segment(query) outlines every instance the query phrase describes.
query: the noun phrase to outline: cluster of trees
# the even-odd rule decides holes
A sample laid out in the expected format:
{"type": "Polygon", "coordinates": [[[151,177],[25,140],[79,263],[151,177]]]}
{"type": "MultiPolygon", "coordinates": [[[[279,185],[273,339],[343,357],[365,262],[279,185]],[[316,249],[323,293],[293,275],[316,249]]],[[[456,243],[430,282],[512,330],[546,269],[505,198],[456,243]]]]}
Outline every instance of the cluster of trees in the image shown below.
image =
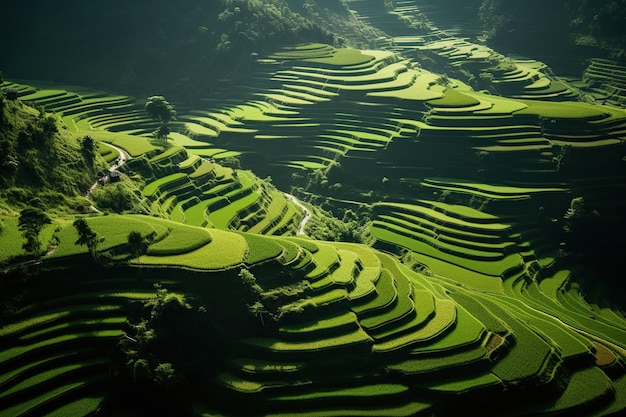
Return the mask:
{"type": "Polygon", "coordinates": [[[623,56],[626,37],[624,29],[626,22],[626,0],[595,1],[591,0],[569,0],[561,2],[549,2],[538,0],[530,0],[523,2],[515,2],[499,0],[483,0],[479,7],[479,17],[484,27],[488,32],[493,42],[498,46],[511,46],[515,48],[526,48],[530,51],[545,44],[555,53],[558,52],[559,45],[563,48],[572,47],[572,40],[579,36],[594,37],[613,48],[620,49],[623,56]]]}
{"type": "Polygon", "coordinates": [[[138,415],[176,415],[182,396],[187,395],[198,387],[205,386],[209,377],[219,370],[224,356],[223,348],[217,339],[217,333],[205,308],[201,307],[193,308],[184,295],[168,291],[159,284],[155,284],[156,298],[145,302],[130,326],[126,336],[120,343],[121,355],[116,363],[121,388],[125,391],[122,395],[132,395],[132,405],[142,412],[138,415]]]}
{"type": "Polygon", "coordinates": [[[626,23],[626,0],[605,0],[601,1],[593,0],[567,0],[565,5],[573,30],[605,38],[612,38],[623,44],[626,39],[626,32],[623,27],[626,23]]]}
{"type": "Polygon", "coordinates": [[[160,90],[179,99],[205,92],[222,76],[230,74],[253,52],[270,51],[281,45],[308,41],[333,42],[333,36],[329,30],[323,28],[324,22],[315,23],[307,16],[307,11],[340,7],[340,0],[309,0],[305,2],[285,0],[184,0],[176,2],[158,0],[147,3],[137,0],[91,4],[69,0],[60,0],[54,4],[42,3],[34,7],[26,2],[10,2],[2,7],[4,16],[29,16],[29,31],[24,31],[21,19],[6,19],[0,27],[0,37],[11,40],[2,51],[6,74],[18,78],[50,79],[125,91],[140,95],[146,91],[160,90]]]}
{"type": "Polygon", "coordinates": [[[622,260],[623,250],[626,245],[626,219],[623,214],[626,207],[624,202],[616,202],[613,212],[601,212],[597,210],[582,197],[575,197],[570,201],[570,206],[562,217],[562,249],[565,255],[573,262],[584,267],[586,276],[620,290],[615,292],[609,297],[621,302],[626,301],[622,290],[623,264],[622,260]]]}
{"type": "Polygon", "coordinates": [[[106,163],[95,153],[95,143],[74,136],[68,131],[59,127],[57,118],[41,109],[31,107],[18,100],[4,100],[0,110],[0,186],[0,203],[20,208],[26,205],[33,206],[30,200],[37,199],[37,204],[43,208],[57,208],[70,205],[74,209],[82,209],[85,205],[79,197],[92,183],[97,171],[103,168],[106,163]]]}
{"type": "Polygon", "coordinates": [[[159,122],[159,126],[153,133],[155,137],[166,141],[170,132],[169,122],[176,119],[176,112],[173,105],[168,102],[163,96],[152,96],[147,99],[145,106],[145,109],[151,118],[159,122]]]}
{"type": "Polygon", "coordinates": [[[97,207],[104,210],[116,213],[130,212],[134,213],[145,214],[149,213],[146,201],[140,192],[132,182],[122,182],[118,183],[96,188],[92,194],[92,198],[97,207]]]}

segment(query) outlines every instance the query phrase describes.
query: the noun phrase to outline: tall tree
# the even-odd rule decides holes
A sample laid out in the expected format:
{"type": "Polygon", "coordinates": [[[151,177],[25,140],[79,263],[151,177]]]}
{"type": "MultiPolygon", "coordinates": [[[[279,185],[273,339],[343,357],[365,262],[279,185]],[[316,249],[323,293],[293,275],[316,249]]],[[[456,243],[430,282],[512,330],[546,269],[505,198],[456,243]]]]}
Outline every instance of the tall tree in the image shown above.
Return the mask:
{"type": "Polygon", "coordinates": [[[43,210],[35,207],[29,207],[21,211],[18,222],[18,227],[26,241],[23,245],[23,249],[35,255],[37,259],[41,259],[41,245],[39,235],[44,226],[51,223],[51,220],[43,210]]]}
{"type": "Polygon", "coordinates": [[[157,120],[160,124],[159,128],[154,131],[155,136],[164,140],[167,140],[170,130],[168,125],[170,121],[176,119],[176,112],[171,104],[162,96],[153,96],[149,97],[145,105],[145,109],[153,120],[157,120]]]}
{"type": "Polygon", "coordinates": [[[73,226],[75,227],[78,234],[78,238],[75,242],[75,245],[86,245],[91,255],[96,260],[98,256],[97,251],[97,246],[104,241],[104,237],[100,237],[96,232],[92,230],[84,218],[80,218],[73,221],[73,226]]]}
{"type": "Polygon", "coordinates": [[[136,258],[142,255],[146,252],[147,246],[144,238],[139,231],[131,231],[128,235],[127,239],[129,251],[131,258],[136,258]]]}

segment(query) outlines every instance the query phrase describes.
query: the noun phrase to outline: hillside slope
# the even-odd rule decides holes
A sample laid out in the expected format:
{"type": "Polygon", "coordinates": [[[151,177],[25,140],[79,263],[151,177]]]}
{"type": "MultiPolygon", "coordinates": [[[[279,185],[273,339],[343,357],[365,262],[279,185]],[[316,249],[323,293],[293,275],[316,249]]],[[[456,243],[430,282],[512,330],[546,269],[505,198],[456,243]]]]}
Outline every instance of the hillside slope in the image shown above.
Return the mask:
{"type": "Polygon", "coordinates": [[[84,194],[96,177],[96,173],[105,166],[104,162],[86,142],[83,136],[78,135],[60,127],[57,117],[29,106],[18,100],[11,100],[0,97],[0,154],[2,158],[0,165],[0,210],[12,210],[8,207],[21,208],[24,204],[39,205],[51,209],[59,205],[71,204],[75,210],[88,205],[87,201],[77,197],[84,194]]]}

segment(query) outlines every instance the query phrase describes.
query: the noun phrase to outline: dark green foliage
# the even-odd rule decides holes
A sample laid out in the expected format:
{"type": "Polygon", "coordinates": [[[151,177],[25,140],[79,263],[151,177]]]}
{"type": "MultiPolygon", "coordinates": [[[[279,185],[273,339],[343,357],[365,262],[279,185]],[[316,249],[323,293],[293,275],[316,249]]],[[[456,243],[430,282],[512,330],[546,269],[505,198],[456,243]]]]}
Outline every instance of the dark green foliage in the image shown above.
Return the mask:
{"type": "Polygon", "coordinates": [[[160,123],[159,127],[154,132],[155,137],[162,139],[166,141],[170,131],[168,124],[172,120],[176,120],[176,112],[171,104],[162,96],[153,96],[148,98],[144,108],[152,118],[160,123]]]}
{"type": "Polygon", "coordinates": [[[117,183],[97,188],[92,195],[93,200],[98,207],[104,210],[109,210],[116,213],[121,213],[127,211],[142,213],[146,211],[143,205],[142,197],[136,193],[127,185],[123,183],[117,183]]]}
{"type": "MultiPolygon", "coordinates": [[[[624,28],[626,21],[626,1],[622,0],[603,1],[585,0],[570,0],[562,2],[547,2],[539,0],[531,0],[523,2],[517,2],[501,0],[483,0],[478,11],[480,20],[492,42],[502,49],[518,53],[523,52],[529,53],[533,52],[533,56],[550,63],[553,68],[559,69],[560,62],[553,57],[565,52],[573,53],[577,42],[586,45],[594,45],[599,48],[595,54],[619,56],[624,54],[624,42],[626,35],[624,28]]],[[[568,67],[563,67],[566,72],[568,67]]],[[[571,60],[567,62],[571,65],[571,60]]]]}
{"type": "Polygon", "coordinates": [[[90,228],[88,224],[83,218],[79,218],[73,222],[73,226],[75,227],[78,234],[78,238],[75,243],[77,245],[86,245],[91,255],[96,260],[98,255],[97,250],[97,246],[104,241],[104,237],[100,237],[97,233],[90,228]]]}
{"type": "Polygon", "coordinates": [[[133,382],[136,384],[149,384],[152,380],[152,373],[150,369],[148,361],[144,359],[139,359],[134,362],[133,366],[132,375],[133,382]]]}
{"type": "Polygon", "coordinates": [[[81,149],[84,155],[88,162],[93,163],[95,156],[96,149],[96,145],[95,141],[92,136],[86,134],[81,140],[81,149]]]}
{"type": "Polygon", "coordinates": [[[241,269],[238,275],[241,279],[244,286],[254,293],[260,294],[264,289],[258,285],[255,277],[249,270],[245,269],[241,269]]]}
{"type": "Polygon", "coordinates": [[[41,258],[41,245],[39,235],[44,226],[51,223],[51,219],[41,208],[32,207],[30,208],[26,208],[21,211],[18,224],[18,227],[26,241],[22,246],[24,250],[34,254],[37,258],[41,258]]]}
{"type": "Polygon", "coordinates": [[[320,240],[324,240],[348,242],[364,243],[369,240],[369,225],[371,220],[367,211],[357,213],[350,209],[344,211],[343,219],[338,219],[329,212],[324,212],[324,215],[313,216],[307,227],[307,234],[311,237],[320,240]]]}
{"type": "Polygon", "coordinates": [[[154,371],[154,381],[157,385],[166,387],[174,385],[178,379],[174,368],[172,364],[168,362],[158,364],[154,371]]]}
{"type": "MultiPolygon", "coordinates": [[[[626,221],[621,214],[624,208],[624,201],[616,201],[613,213],[604,213],[594,209],[593,204],[588,205],[583,197],[577,197],[572,199],[569,207],[563,217],[562,223],[561,248],[568,257],[570,262],[576,262],[582,264],[587,270],[588,275],[612,285],[621,286],[622,252],[626,244],[626,221]]],[[[622,291],[617,291],[618,298],[622,291]]]]}
{"type": "Polygon", "coordinates": [[[623,40],[626,36],[624,29],[624,25],[626,22],[626,0],[599,1],[587,0],[568,0],[565,4],[571,18],[571,25],[574,30],[589,33],[596,36],[607,37],[615,37],[623,40]]]}
{"type": "Polygon", "coordinates": [[[232,168],[233,170],[240,169],[241,169],[241,165],[240,160],[239,158],[232,156],[233,157],[228,157],[220,160],[219,163],[221,166],[232,168]]]}
{"type": "MultiPolygon", "coordinates": [[[[208,378],[220,369],[223,356],[212,321],[204,307],[192,308],[184,295],[168,291],[159,284],[155,284],[156,297],[144,303],[143,311],[126,338],[121,341],[119,346],[123,354],[119,366],[126,369],[131,383],[127,389],[134,395],[133,403],[142,414],[150,410],[156,415],[164,415],[165,410],[175,410],[182,398],[207,383],[208,378]]],[[[171,416],[178,412],[172,411],[171,416]]]]}
{"type": "Polygon", "coordinates": [[[189,0],[174,3],[162,0],[148,3],[136,0],[108,4],[89,4],[66,0],[61,0],[52,7],[48,4],[32,8],[22,1],[3,5],[3,16],[29,16],[29,22],[35,30],[24,31],[19,19],[6,19],[0,27],[0,38],[13,40],[3,48],[3,63],[5,71],[27,78],[90,82],[97,85],[137,92],[158,90],[170,95],[197,97],[200,92],[209,90],[222,76],[244,75],[244,64],[251,51],[261,52],[271,50],[280,45],[308,41],[333,42],[331,31],[322,28],[320,24],[331,29],[331,22],[316,24],[290,8],[291,2],[284,0],[211,1],[189,0]],[[59,24],[67,19],[68,13],[72,15],[72,24],[59,24]],[[42,36],[42,33],[54,33],[54,36],[42,36]],[[93,19],[101,15],[104,19],[93,19]],[[25,49],[31,53],[23,55],[25,49]]]}
{"type": "Polygon", "coordinates": [[[7,203],[20,208],[29,201],[29,196],[37,195],[45,207],[58,210],[71,204],[67,199],[82,194],[89,186],[95,177],[95,172],[102,167],[102,160],[94,156],[89,160],[85,157],[79,140],[66,130],[59,130],[55,116],[40,112],[18,101],[6,101],[1,113],[6,123],[0,124],[0,187],[3,191],[0,197],[7,203]]]}
{"type": "Polygon", "coordinates": [[[135,258],[145,254],[148,246],[144,238],[140,232],[136,231],[131,231],[128,235],[127,241],[129,253],[131,258],[135,258]]]}

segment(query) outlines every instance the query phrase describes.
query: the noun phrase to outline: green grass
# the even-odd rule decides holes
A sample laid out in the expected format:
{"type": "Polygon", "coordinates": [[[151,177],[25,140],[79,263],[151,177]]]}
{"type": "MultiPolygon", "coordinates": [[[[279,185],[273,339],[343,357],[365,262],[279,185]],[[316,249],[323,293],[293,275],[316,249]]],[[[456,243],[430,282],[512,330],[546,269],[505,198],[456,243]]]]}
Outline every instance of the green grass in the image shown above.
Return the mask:
{"type": "MultiPolygon", "coordinates": [[[[99,236],[105,239],[98,247],[98,251],[105,251],[128,243],[128,234],[132,231],[138,231],[143,236],[153,233],[160,237],[165,236],[168,232],[169,225],[162,220],[144,216],[124,215],[105,215],[107,216],[84,217],[88,224],[99,236]]],[[[62,229],[57,235],[59,239],[59,244],[57,248],[49,257],[56,258],[84,253],[88,252],[86,246],[78,246],[74,244],[78,237],[75,227],[70,224],[62,229]]]]}
{"type": "Polygon", "coordinates": [[[521,115],[531,114],[546,118],[563,119],[593,119],[610,117],[613,113],[608,111],[606,107],[602,107],[580,102],[553,102],[543,101],[527,100],[522,102],[528,107],[518,111],[514,114],[521,115]]]}
{"type": "Polygon", "coordinates": [[[165,238],[153,244],[148,247],[147,254],[153,256],[168,256],[188,253],[207,245],[211,242],[211,235],[209,231],[205,229],[188,226],[179,225],[172,222],[170,231],[165,238]]]}
{"type": "Polygon", "coordinates": [[[19,218],[16,216],[0,216],[0,220],[3,226],[2,231],[0,234],[0,263],[6,262],[13,257],[25,254],[25,253],[21,246],[23,239],[18,227],[19,218]]]}
{"type": "Polygon", "coordinates": [[[313,322],[309,322],[287,325],[281,327],[280,332],[291,334],[301,334],[308,335],[313,333],[341,327],[348,325],[352,325],[357,326],[357,316],[352,312],[349,311],[328,317],[322,317],[313,322]]]}
{"type": "Polygon", "coordinates": [[[70,373],[91,365],[101,365],[109,363],[108,359],[95,359],[93,360],[70,364],[38,373],[31,377],[25,379],[8,389],[3,391],[0,395],[0,399],[4,398],[10,395],[31,387],[47,383],[57,377],[66,373],[70,373]]]}
{"type": "Polygon", "coordinates": [[[170,187],[174,186],[174,184],[179,184],[181,179],[187,178],[187,175],[184,173],[173,173],[175,174],[168,175],[151,182],[144,187],[142,191],[142,194],[147,197],[151,197],[164,186],[171,183],[170,187]]]}
{"type": "Polygon", "coordinates": [[[90,395],[62,406],[47,414],[47,417],[59,417],[82,416],[86,416],[96,412],[102,405],[106,397],[104,394],[101,396],[96,396],[90,395]]]}
{"type": "Polygon", "coordinates": [[[281,246],[282,242],[278,240],[254,234],[245,233],[241,235],[246,239],[248,250],[246,261],[247,265],[252,265],[279,257],[283,252],[285,247],[281,246]]]}
{"type": "Polygon", "coordinates": [[[208,215],[208,219],[215,227],[224,229],[230,227],[231,222],[238,216],[238,213],[245,210],[257,202],[260,197],[259,193],[251,187],[244,184],[242,184],[242,189],[237,192],[248,193],[240,198],[229,198],[230,204],[217,210],[211,211],[208,215]]]}
{"type": "MultiPolygon", "coordinates": [[[[307,278],[316,278],[329,271],[331,267],[338,265],[340,260],[337,249],[331,245],[323,243],[316,243],[317,250],[312,254],[316,264],[316,268],[306,275],[307,278]]],[[[302,246],[306,249],[308,247],[302,246]]]]}
{"type": "Polygon", "coordinates": [[[328,64],[336,66],[344,66],[342,67],[366,64],[374,59],[374,57],[363,53],[357,49],[345,48],[339,48],[334,51],[332,57],[312,58],[305,59],[306,61],[321,64],[328,64]]]}
{"type": "Polygon", "coordinates": [[[437,108],[437,107],[450,108],[459,108],[475,106],[481,103],[478,100],[470,95],[466,94],[450,88],[447,88],[443,91],[444,97],[428,100],[427,103],[431,106],[437,108]]]}
{"type": "Polygon", "coordinates": [[[177,157],[176,161],[181,162],[188,158],[185,148],[174,144],[170,144],[167,148],[150,159],[150,163],[170,163],[174,162],[174,157],[177,157]]]}
{"type": "Polygon", "coordinates": [[[479,342],[485,334],[485,328],[480,321],[463,308],[457,305],[457,315],[455,328],[433,343],[413,349],[412,353],[420,352],[427,353],[456,349],[479,342]]]}
{"type": "Polygon", "coordinates": [[[157,266],[177,266],[203,270],[223,270],[233,268],[244,263],[247,249],[247,244],[244,238],[236,233],[228,232],[216,229],[212,229],[210,232],[212,239],[210,243],[190,252],[175,255],[163,256],[159,256],[145,255],[135,260],[136,264],[148,266],[152,265],[157,266]]]}
{"type": "Polygon", "coordinates": [[[33,317],[29,317],[25,320],[21,320],[17,322],[14,322],[3,325],[0,329],[0,337],[5,337],[12,334],[23,331],[29,328],[56,321],[64,318],[70,316],[71,313],[68,309],[63,311],[57,311],[33,317]]]}
{"type": "Polygon", "coordinates": [[[32,397],[27,401],[19,403],[6,409],[2,410],[3,416],[17,416],[27,412],[37,405],[45,402],[71,393],[86,387],[95,382],[100,382],[104,379],[101,375],[89,378],[85,378],[80,381],[72,382],[58,386],[36,397],[32,397]]]}
{"type": "MultiPolygon", "coordinates": [[[[207,212],[207,207],[216,201],[213,199],[207,199],[198,202],[190,207],[184,210],[183,215],[184,219],[184,223],[195,226],[203,227],[209,223],[207,212]]],[[[183,218],[179,219],[173,217],[170,219],[183,222],[183,218]]]]}
{"type": "Polygon", "coordinates": [[[432,246],[419,240],[415,237],[409,237],[402,234],[407,232],[399,227],[384,225],[380,228],[380,223],[374,221],[370,230],[377,239],[403,247],[417,253],[441,260],[478,273],[496,277],[503,275],[507,271],[519,267],[520,263],[519,256],[515,254],[508,255],[502,259],[496,259],[488,261],[469,259],[461,257],[462,253],[454,254],[443,252],[432,246]]]}
{"type": "Polygon", "coordinates": [[[28,345],[13,347],[0,351],[0,363],[27,353],[36,351],[38,349],[70,341],[81,339],[87,339],[102,340],[118,338],[124,334],[124,330],[93,330],[88,332],[77,332],[48,339],[28,345]]]}
{"type": "Polygon", "coordinates": [[[596,367],[591,367],[574,372],[563,393],[554,401],[540,403],[529,406],[527,410],[531,412],[538,411],[542,413],[562,413],[566,411],[574,411],[589,406],[595,402],[602,401],[610,401],[614,394],[614,388],[612,382],[602,370],[596,367]]]}
{"type": "Polygon", "coordinates": [[[415,311],[412,298],[413,288],[406,277],[395,275],[395,279],[397,296],[397,300],[393,307],[377,315],[360,320],[360,324],[367,330],[375,335],[376,335],[376,330],[386,326],[392,326],[397,321],[404,318],[415,311]]]}
{"type": "Polygon", "coordinates": [[[451,294],[452,298],[460,305],[469,312],[483,324],[488,331],[500,334],[505,334],[511,330],[491,311],[471,293],[467,291],[456,291],[451,294]]]}
{"type": "Polygon", "coordinates": [[[551,346],[544,340],[498,304],[481,298],[481,301],[487,301],[486,306],[499,317],[505,320],[507,324],[512,330],[516,337],[516,342],[515,346],[511,348],[509,354],[504,357],[494,364],[492,371],[494,374],[506,382],[511,382],[523,380],[527,378],[536,378],[541,374],[549,358],[554,352],[551,346]]]}
{"type": "Polygon", "coordinates": [[[553,275],[554,276],[544,278],[540,281],[539,285],[542,292],[551,299],[556,300],[558,291],[565,285],[570,276],[570,270],[560,270],[553,275]]]}
{"type": "Polygon", "coordinates": [[[128,152],[131,157],[138,157],[145,154],[151,154],[162,150],[164,146],[160,143],[157,143],[156,140],[146,138],[122,133],[116,133],[100,130],[94,130],[85,132],[91,136],[97,141],[105,142],[121,148],[128,152]]]}

